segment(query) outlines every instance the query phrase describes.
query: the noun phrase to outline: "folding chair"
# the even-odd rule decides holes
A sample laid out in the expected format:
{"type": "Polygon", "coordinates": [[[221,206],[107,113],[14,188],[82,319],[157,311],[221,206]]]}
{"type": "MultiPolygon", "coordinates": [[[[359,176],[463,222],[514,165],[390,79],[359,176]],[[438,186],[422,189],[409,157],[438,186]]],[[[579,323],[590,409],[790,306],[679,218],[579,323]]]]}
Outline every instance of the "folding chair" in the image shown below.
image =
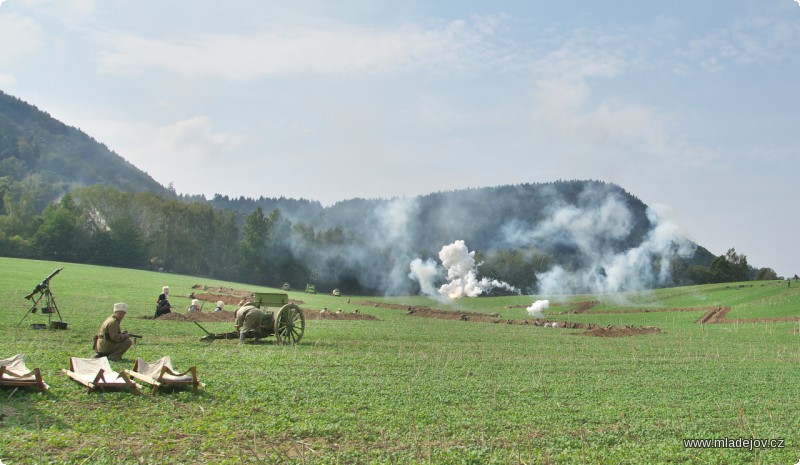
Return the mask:
{"type": "Polygon", "coordinates": [[[30,370],[25,366],[23,354],[18,354],[8,358],[0,360],[0,386],[25,387],[36,387],[40,392],[44,392],[49,389],[49,385],[42,380],[40,369],[36,368],[30,370]]]}
{"type": "Polygon", "coordinates": [[[173,368],[170,356],[166,356],[154,362],[147,362],[141,358],[137,358],[133,370],[124,370],[128,375],[153,386],[152,394],[156,396],[160,386],[192,386],[193,392],[197,393],[199,387],[205,387],[205,384],[197,380],[197,368],[194,366],[183,372],[178,372],[173,368]]]}
{"type": "Polygon", "coordinates": [[[136,395],[140,395],[141,386],[130,380],[125,372],[119,373],[111,369],[107,357],[95,358],[88,359],[84,358],[70,357],[70,370],[62,369],[61,372],[88,388],[88,392],[92,392],[96,390],[117,389],[129,389],[136,395]]]}

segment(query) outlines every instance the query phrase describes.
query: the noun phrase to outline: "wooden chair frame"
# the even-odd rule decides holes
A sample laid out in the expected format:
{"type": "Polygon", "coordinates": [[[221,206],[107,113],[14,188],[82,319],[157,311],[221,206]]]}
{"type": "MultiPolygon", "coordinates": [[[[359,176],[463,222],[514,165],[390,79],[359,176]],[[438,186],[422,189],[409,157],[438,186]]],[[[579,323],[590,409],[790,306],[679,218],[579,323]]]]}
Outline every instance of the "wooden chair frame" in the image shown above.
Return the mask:
{"type": "Polygon", "coordinates": [[[142,386],[134,382],[129,378],[124,370],[118,373],[111,369],[106,357],[102,357],[98,359],[86,359],[89,360],[99,360],[104,367],[99,368],[92,381],[88,381],[85,377],[78,374],[75,365],[76,357],[70,357],[70,370],[62,369],[61,372],[88,388],[88,393],[97,390],[105,391],[107,389],[130,389],[134,395],[140,395],[142,386]]]}
{"type": "Polygon", "coordinates": [[[30,370],[24,365],[24,354],[18,354],[6,359],[0,360],[0,386],[21,387],[34,387],[43,393],[49,389],[49,385],[43,381],[40,369],[36,368],[30,370]]]}
{"type": "Polygon", "coordinates": [[[205,387],[205,384],[198,380],[196,366],[192,366],[187,370],[183,372],[176,372],[172,366],[170,357],[166,356],[153,363],[149,363],[140,358],[136,360],[133,370],[122,370],[129,376],[151,385],[153,388],[152,394],[157,395],[159,388],[163,386],[191,386],[194,394],[198,393],[198,387],[205,387]],[[161,363],[162,365],[157,377],[153,377],[147,374],[141,372],[143,364],[155,365],[161,363]],[[173,379],[169,377],[180,378],[188,378],[190,375],[190,379],[173,379]]]}

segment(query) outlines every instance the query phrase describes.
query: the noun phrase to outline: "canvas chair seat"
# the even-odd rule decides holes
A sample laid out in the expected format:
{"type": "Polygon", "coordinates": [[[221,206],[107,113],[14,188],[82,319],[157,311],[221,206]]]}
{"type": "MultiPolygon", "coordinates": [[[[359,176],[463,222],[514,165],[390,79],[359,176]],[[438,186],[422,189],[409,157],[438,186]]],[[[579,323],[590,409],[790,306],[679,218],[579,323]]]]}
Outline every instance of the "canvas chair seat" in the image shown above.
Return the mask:
{"type": "Polygon", "coordinates": [[[147,362],[141,358],[137,358],[133,370],[124,370],[128,375],[153,386],[153,395],[157,395],[158,389],[162,386],[182,386],[180,385],[192,386],[194,394],[199,388],[206,386],[198,381],[196,367],[194,366],[183,372],[177,372],[172,365],[170,356],[166,356],[154,362],[147,362]]]}
{"type": "Polygon", "coordinates": [[[117,389],[130,389],[135,395],[139,395],[141,386],[132,381],[124,371],[120,373],[112,370],[107,357],[95,358],[84,358],[70,357],[70,370],[62,369],[62,372],[79,383],[87,387],[89,393],[96,390],[117,389]]]}
{"type": "Polygon", "coordinates": [[[0,359],[0,386],[25,387],[36,387],[40,392],[44,392],[50,387],[42,379],[40,369],[36,368],[30,370],[25,366],[23,354],[18,354],[6,359],[0,359]]]}

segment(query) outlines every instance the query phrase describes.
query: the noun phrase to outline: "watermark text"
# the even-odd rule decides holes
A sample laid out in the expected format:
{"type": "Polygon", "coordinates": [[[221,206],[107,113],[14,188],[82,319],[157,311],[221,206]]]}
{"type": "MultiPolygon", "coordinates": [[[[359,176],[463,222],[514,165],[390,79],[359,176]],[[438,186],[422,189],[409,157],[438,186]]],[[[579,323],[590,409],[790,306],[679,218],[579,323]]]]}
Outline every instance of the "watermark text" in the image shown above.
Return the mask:
{"type": "Polygon", "coordinates": [[[726,438],[708,439],[683,439],[683,444],[684,448],[701,448],[705,449],[728,448],[736,448],[752,450],[755,449],[769,449],[784,448],[785,440],[780,438],[772,439],[746,438],[726,438]]]}

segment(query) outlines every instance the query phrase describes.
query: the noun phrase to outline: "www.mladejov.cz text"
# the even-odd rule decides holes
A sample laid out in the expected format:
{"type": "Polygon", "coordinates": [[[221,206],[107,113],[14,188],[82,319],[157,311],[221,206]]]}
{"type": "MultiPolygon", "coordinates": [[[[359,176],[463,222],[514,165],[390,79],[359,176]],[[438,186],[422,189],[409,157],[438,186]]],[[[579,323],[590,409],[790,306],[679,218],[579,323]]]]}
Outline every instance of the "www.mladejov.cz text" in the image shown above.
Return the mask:
{"type": "Polygon", "coordinates": [[[746,438],[729,438],[708,439],[683,439],[684,448],[741,448],[750,450],[757,449],[767,449],[784,448],[785,440],[780,438],[772,439],[746,438]]]}

